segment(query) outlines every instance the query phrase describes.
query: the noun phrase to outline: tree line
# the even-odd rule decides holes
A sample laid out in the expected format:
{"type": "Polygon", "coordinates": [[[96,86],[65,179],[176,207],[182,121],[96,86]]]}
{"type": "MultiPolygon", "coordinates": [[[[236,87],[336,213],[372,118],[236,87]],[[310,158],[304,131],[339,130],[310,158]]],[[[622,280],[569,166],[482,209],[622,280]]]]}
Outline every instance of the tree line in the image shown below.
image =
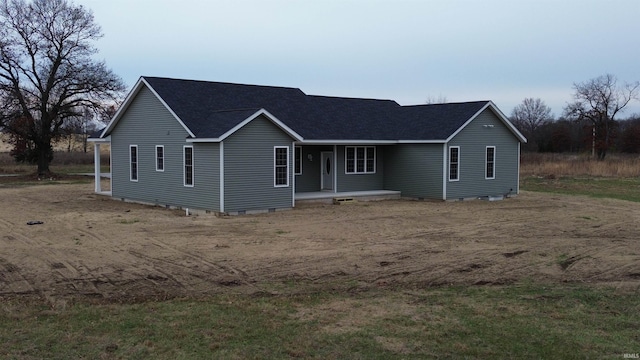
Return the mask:
{"type": "Polygon", "coordinates": [[[523,145],[523,151],[544,152],[590,152],[597,159],[604,160],[608,152],[640,153],[640,114],[633,114],[622,120],[621,115],[632,101],[639,101],[640,83],[636,81],[631,83],[620,83],[614,75],[607,74],[579,83],[574,83],[574,101],[566,105],[561,116],[556,119],[551,113],[551,109],[539,98],[527,98],[513,109],[510,120],[529,141],[523,145]]]}

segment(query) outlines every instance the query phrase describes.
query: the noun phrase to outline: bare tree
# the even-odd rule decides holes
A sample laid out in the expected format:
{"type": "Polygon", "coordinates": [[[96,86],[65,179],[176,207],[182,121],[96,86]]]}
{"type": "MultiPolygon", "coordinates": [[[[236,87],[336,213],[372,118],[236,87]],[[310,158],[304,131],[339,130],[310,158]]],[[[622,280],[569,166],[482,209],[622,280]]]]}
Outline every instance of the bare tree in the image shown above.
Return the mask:
{"type": "Polygon", "coordinates": [[[447,97],[440,94],[437,98],[430,95],[431,96],[428,96],[425,102],[427,104],[443,104],[448,102],[447,99],[447,97]]]}
{"type": "Polygon", "coordinates": [[[550,108],[539,98],[525,98],[522,103],[516,106],[513,110],[511,116],[511,120],[516,127],[529,139],[527,146],[529,146],[529,150],[534,150],[539,147],[540,138],[539,129],[545,123],[553,120],[550,108]]]}
{"type": "Polygon", "coordinates": [[[618,85],[616,76],[608,74],[580,83],[574,83],[575,95],[574,93],[575,102],[568,104],[565,109],[567,116],[579,121],[587,121],[593,125],[593,142],[592,146],[595,156],[597,151],[597,157],[600,161],[604,159],[612,142],[611,133],[616,120],[616,115],[624,111],[625,107],[634,99],[638,100],[640,86],[640,82],[626,83],[623,85],[618,85]]]}
{"type": "Polygon", "coordinates": [[[0,106],[0,126],[21,140],[33,145],[33,157],[36,161],[39,175],[48,175],[53,152],[50,143],[62,134],[62,128],[67,120],[81,117],[86,109],[98,110],[105,104],[122,97],[125,87],[121,79],[105,66],[104,61],[97,61],[92,57],[98,52],[93,43],[102,36],[100,27],[95,23],[92,13],[83,7],[64,0],[0,0],[0,106]]]}

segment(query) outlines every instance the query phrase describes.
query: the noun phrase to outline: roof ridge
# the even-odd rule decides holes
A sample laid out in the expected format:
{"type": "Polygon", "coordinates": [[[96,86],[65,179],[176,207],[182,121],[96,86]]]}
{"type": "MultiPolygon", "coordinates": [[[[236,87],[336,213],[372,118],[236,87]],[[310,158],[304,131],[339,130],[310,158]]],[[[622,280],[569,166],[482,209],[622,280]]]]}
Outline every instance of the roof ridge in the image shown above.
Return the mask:
{"type": "Polygon", "coordinates": [[[245,108],[241,108],[227,109],[216,110],[209,112],[212,113],[217,113],[230,112],[249,111],[257,111],[264,108],[258,107],[249,107],[245,108]]]}
{"type": "Polygon", "coordinates": [[[384,102],[392,102],[397,104],[397,101],[390,99],[369,98],[355,97],[332,96],[330,95],[324,95],[304,94],[308,97],[324,98],[331,99],[353,100],[375,101],[384,102]]]}
{"type": "Polygon", "coordinates": [[[477,104],[485,104],[491,102],[491,100],[480,100],[476,101],[472,101],[450,102],[443,103],[427,104],[422,104],[406,105],[402,105],[403,108],[422,107],[436,106],[453,105],[477,104]]]}
{"type": "Polygon", "coordinates": [[[169,80],[173,81],[186,82],[200,83],[205,84],[211,84],[230,85],[250,87],[270,88],[275,89],[285,89],[303,91],[299,88],[295,87],[281,86],[267,85],[249,84],[230,82],[216,81],[204,80],[190,79],[178,78],[155,76],[142,76],[142,78],[147,79],[169,80]]]}

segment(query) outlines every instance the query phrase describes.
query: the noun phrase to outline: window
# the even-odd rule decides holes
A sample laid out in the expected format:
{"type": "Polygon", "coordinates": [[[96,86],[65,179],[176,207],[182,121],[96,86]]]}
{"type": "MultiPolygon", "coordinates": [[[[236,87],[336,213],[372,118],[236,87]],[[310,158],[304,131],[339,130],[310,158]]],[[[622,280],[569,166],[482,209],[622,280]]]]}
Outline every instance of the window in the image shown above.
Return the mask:
{"type": "Polygon", "coordinates": [[[130,145],[130,180],[133,181],[138,181],[138,146],[136,145],[130,145]]]}
{"type": "Polygon", "coordinates": [[[302,148],[296,145],[295,150],[295,167],[294,171],[295,175],[301,175],[302,173],[302,162],[303,164],[302,157],[302,148]]]}
{"type": "Polygon", "coordinates": [[[459,146],[449,147],[449,181],[459,181],[459,154],[460,150],[459,146]]]}
{"type": "Polygon", "coordinates": [[[486,179],[495,179],[495,146],[487,146],[486,149],[486,179]]]}
{"type": "Polygon", "coordinates": [[[363,147],[346,147],[345,154],[345,172],[348,174],[354,174],[375,173],[376,169],[375,165],[376,163],[376,148],[372,146],[367,147],[361,146],[363,147]]]}
{"type": "Polygon", "coordinates": [[[162,145],[156,145],[156,171],[164,171],[164,146],[162,145]]]}
{"type": "Polygon", "coordinates": [[[288,160],[289,152],[289,147],[279,147],[275,146],[274,149],[274,187],[285,187],[289,186],[289,164],[288,160]]]}
{"type": "Polygon", "coordinates": [[[193,146],[185,146],[184,149],[184,186],[188,186],[190,187],[194,186],[194,175],[193,146]]]}

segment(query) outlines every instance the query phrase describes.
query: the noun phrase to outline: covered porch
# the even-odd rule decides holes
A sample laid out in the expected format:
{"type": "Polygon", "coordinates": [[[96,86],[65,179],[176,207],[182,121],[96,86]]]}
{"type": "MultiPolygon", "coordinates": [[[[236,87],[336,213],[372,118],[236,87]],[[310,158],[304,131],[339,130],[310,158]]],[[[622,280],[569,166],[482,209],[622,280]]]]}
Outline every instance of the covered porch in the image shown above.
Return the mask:
{"type": "Polygon", "coordinates": [[[112,196],[111,181],[111,172],[102,173],[101,168],[101,145],[105,145],[105,147],[109,146],[109,154],[111,154],[111,148],[110,150],[111,140],[109,135],[107,138],[89,138],[88,141],[94,143],[94,180],[95,186],[94,190],[96,194],[108,196],[112,196]],[[103,188],[102,183],[103,177],[105,179],[109,179],[109,188],[103,188]]]}

